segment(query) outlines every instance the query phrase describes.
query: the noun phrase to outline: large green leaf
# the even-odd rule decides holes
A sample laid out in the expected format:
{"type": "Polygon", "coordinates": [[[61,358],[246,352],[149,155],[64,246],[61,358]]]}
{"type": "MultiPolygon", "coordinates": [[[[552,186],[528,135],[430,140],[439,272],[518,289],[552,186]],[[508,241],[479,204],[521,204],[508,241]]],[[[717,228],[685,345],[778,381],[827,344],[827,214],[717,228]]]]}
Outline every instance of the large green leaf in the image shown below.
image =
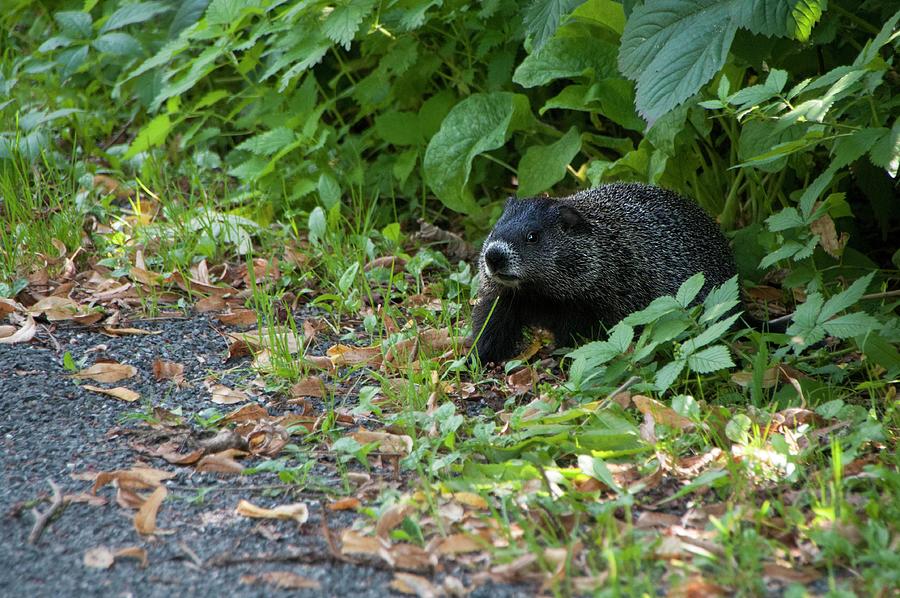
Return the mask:
{"type": "Polygon", "coordinates": [[[519,163],[518,172],[519,187],[516,193],[520,196],[530,196],[546,190],[565,177],[566,168],[579,151],[581,147],[581,138],[577,129],[573,126],[560,140],[548,145],[538,145],[529,147],[519,163]]]}
{"type": "Polygon", "coordinates": [[[145,125],[134,139],[123,157],[128,159],[136,155],[137,153],[145,151],[152,147],[161,145],[165,140],[172,126],[172,122],[167,114],[163,114],[158,116],[145,125]]]}
{"type": "Polygon", "coordinates": [[[739,22],[735,19],[734,8],[737,0],[649,0],[636,8],[626,24],[619,53],[619,67],[626,76],[637,82],[636,101],[638,110],[650,124],[690,97],[720,69],[725,60],[739,22]]]}
{"type": "Polygon", "coordinates": [[[473,159],[480,154],[501,147],[507,140],[511,132],[525,128],[533,121],[528,101],[524,95],[505,92],[497,92],[488,94],[475,94],[458,103],[445,118],[440,129],[429,142],[424,159],[424,168],[426,180],[439,199],[446,205],[456,211],[470,214],[478,211],[478,206],[467,187],[473,159]]]}
{"type": "Polygon", "coordinates": [[[552,37],[559,25],[563,16],[568,14],[585,0],[533,0],[529,6],[524,10],[523,17],[526,33],[532,36],[534,50],[538,50],[552,37]]]}
{"type": "Polygon", "coordinates": [[[526,88],[543,85],[555,79],[578,77],[591,72],[596,79],[616,76],[615,67],[616,48],[612,44],[601,39],[583,36],[552,38],[540,49],[526,57],[513,74],[513,81],[526,88]]]}
{"type": "Polygon", "coordinates": [[[161,2],[151,1],[124,5],[115,11],[106,21],[100,31],[100,33],[104,33],[118,29],[133,24],[145,22],[157,15],[171,10],[172,7],[161,2]]]}
{"type": "Polygon", "coordinates": [[[328,16],[322,25],[322,32],[330,39],[336,43],[342,45],[346,50],[350,50],[350,45],[364,18],[371,12],[374,5],[374,0],[356,0],[352,2],[338,4],[328,16]]]}

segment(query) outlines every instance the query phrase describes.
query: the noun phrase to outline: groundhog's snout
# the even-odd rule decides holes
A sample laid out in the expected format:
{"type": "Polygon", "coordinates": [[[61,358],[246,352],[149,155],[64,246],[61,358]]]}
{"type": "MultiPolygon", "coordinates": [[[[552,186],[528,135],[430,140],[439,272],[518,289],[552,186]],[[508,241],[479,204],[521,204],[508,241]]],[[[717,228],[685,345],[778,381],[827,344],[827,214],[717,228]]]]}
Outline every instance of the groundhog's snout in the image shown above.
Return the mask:
{"type": "Polygon", "coordinates": [[[509,247],[505,242],[499,241],[493,241],[485,248],[484,259],[486,268],[489,275],[503,281],[507,281],[516,278],[514,270],[512,267],[512,253],[509,247]]]}

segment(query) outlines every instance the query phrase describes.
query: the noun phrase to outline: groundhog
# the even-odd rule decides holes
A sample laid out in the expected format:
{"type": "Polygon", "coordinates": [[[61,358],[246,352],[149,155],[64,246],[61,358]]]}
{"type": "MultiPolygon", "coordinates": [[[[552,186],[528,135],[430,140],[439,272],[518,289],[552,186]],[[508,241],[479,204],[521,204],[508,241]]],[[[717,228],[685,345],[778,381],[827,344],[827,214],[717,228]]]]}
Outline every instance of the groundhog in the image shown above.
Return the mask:
{"type": "Polygon", "coordinates": [[[472,316],[472,333],[481,363],[499,363],[522,352],[525,328],[542,327],[553,333],[557,346],[572,346],[582,340],[595,338],[630,313],[646,307],[656,296],[674,295],[685,280],[701,270],[705,276],[705,285],[698,297],[700,301],[710,289],[734,276],[736,271],[732,249],[715,222],[696,204],[666,189],[640,184],[609,184],[562,198],[508,199],[503,213],[485,241],[479,259],[481,285],[472,316]]]}

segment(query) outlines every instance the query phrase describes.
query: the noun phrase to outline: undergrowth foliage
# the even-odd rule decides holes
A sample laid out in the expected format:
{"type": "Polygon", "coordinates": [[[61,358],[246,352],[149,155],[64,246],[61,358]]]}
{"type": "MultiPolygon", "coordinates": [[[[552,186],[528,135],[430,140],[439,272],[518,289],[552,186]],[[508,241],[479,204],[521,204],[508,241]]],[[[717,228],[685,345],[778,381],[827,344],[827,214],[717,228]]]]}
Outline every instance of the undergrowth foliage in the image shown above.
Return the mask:
{"type": "MultiPolygon", "coordinates": [[[[333,467],[342,483],[326,492],[349,500],[352,475],[388,462],[406,478],[359,493],[358,521],[342,541],[384,559],[456,557],[441,541],[490,552],[491,580],[542,583],[559,593],[658,594],[661,586],[709,595],[739,592],[752,595],[829,575],[830,585],[875,595],[898,585],[897,381],[900,376],[897,177],[900,164],[900,76],[896,67],[900,14],[889,0],[529,0],[340,0],[95,0],[36,3],[24,0],[0,17],[0,145],[0,290],[2,314],[19,314],[34,335],[34,318],[96,324],[111,296],[131,286],[145,311],[235,308],[231,322],[257,321],[255,336],[232,333],[229,351],[249,353],[267,391],[295,394],[305,411],[288,415],[273,453],[245,467],[229,456],[223,465],[248,475],[275,474],[294,491],[320,490],[320,467],[333,467]],[[478,281],[468,242],[482,237],[507,196],[562,192],[612,181],[642,181],[681,191],[714,215],[733,241],[740,275],[699,298],[702,274],[615,325],[604,339],[487,371],[470,365],[464,340],[478,281]],[[742,325],[749,310],[786,321],[783,334],[742,325]],[[428,239],[422,235],[429,221],[458,233],[428,239]],[[101,282],[81,305],[70,296],[101,282]]],[[[236,429],[247,413],[209,409],[187,417],[201,431],[236,429]]],[[[210,381],[217,405],[248,397],[210,381]]],[[[161,416],[150,403],[131,419],[159,424],[161,416]]],[[[65,367],[78,371],[88,356],[66,354],[65,367]]]]}

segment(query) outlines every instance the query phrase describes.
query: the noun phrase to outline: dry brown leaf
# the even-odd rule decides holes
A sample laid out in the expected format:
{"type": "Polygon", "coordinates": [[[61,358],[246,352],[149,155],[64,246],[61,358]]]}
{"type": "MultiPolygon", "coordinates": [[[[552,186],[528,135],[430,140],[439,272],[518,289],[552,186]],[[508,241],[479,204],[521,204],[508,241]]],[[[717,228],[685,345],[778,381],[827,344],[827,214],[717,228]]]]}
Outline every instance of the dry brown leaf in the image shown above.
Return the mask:
{"type": "Polygon", "coordinates": [[[120,400],[128,402],[134,402],[140,399],[140,393],[124,387],[104,388],[86,384],[82,386],[83,389],[107,395],[120,400]]]}
{"type": "Polygon", "coordinates": [[[212,454],[204,456],[195,466],[196,471],[232,474],[239,474],[243,472],[244,467],[232,457],[230,451],[235,449],[230,449],[221,453],[212,454]]]}
{"type": "Polygon", "coordinates": [[[475,536],[461,533],[456,533],[441,539],[437,544],[434,549],[437,554],[444,555],[453,555],[480,551],[487,547],[486,542],[477,540],[475,536]]]}
{"type": "Polygon", "coordinates": [[[408,543],[397,543],[388,548],[383,546],[379,552],[379,556],[392,567],[409,570],[428,570],[437,565],[437,557],[431,555],[422,548],[416,545],[408,543]]]}
{"type": "Polygon", "coordinates": [[[111,482],[115,482],[118,487],[139,490],[159,487],[164,480],[175,478],[176,474],[171,472],[142,466],[137,466],[127,470],[117,470],[106,472],[100,472],[93,477],[94,482],[91,491],[95,495],[98,489],[111,482]]]}
{"type": "Polygon", "coordinates": [[[414,595],[420,598],[438,598],[444,596],[443,590],[431,583],[429,579],[421,576],[408,573],[396,572],[394,578],[390,584],[390,588],[403,594],[414,595]]]}
{"type": "Polygon", "coordinates": [[[401,524],[408,515],[414,512],[414,508],[410,505],[404,504],[396,504],[387,508],[380,516],[375,527],[375,533],[377,537],[386,539],[391,531],[401,524]]]}
{"type": "Polygon", "coordinates": [[[130,365],[112,362],[98,362],[91,366],[72,375],[76,379],[91,379],[98,382],[107,383],[113,383],[124,379],[134,377],[137,373],[137,368],[130,365]]]}
{"type": "Polygon", "coordinates": [[[194,305],[195,310],[199,313],[219,312],[225,309],[227,305],[223,297],[216,295],[211,295],[209,296],[203,297],[196,301],[194,305]]]}
{"type": "Polygon", "coordinates": [[[831,256],[835,258],[840,258],[849,239],[849,235],[845,232],[838,237],[834,222],[828,214],[824,215],[812,222],[809,229],[815,234],[819,234],[819,243],[826,252],[831,256]]]}
{"type": "Polygon", "coordinates": [[[120,549],[113,554],[116,559],[125,558],[135,559],[139,561],[142,568],[146,567],[148,564],[148,556],[146,550],[138,546],[131,546],[120,549]]]}
{"type": "Polygon", "coordinates": [[[513,390],[514,394],[523,394],[530,391],[537,379],[535,372],[531,367],[525,366],[516,370],[507,377],[506,382],[509,387],[513,390]]]}
{"type": "Polygon", "coordinates": [[[261,419],[269,417],[268,411],[263,407],[256,403],[250,403],[239,408],[226,415],[220,422],[224,424],[252,421],[257,421],[261,419]]]}
{"type": "Polygon", "coordinates": [[[259,351],[269,346],[272,339],[277,339],[278,346],[279,350],[286,349],[289,353],[294,354],[300,352],[308,342],[302,334],[295,335],[293,330],[289,327],[285,326],[276,326],[274,327],[263,327],[256,331],[234,332],[226,332],[225,336],[231,340],[243,342],[255,351],[259,351]]]}
{"type": "Polygon", "coordinates": [[[484,510],[488,508],[488,502],[480,495],[470,492],[455,492],[451,495],[453,500],[461,504],[472,508],[484,510]]]}
{"type": "Polygon", "coordinates": [[[36,325],[33,317],[29,315],[23,326],[14,333],[6,337],[0,338],[0,344],[13,344],[30,342],[36,333],[36,325]]]}
{"type": "Polygon", "coordinates": [[[378,267],[390,269],[397,271],[402,270],[406,264],[406,260],[396,256],[383,256],[374,259],[365,264],[364,268],[365,272],[378,267]]]}
{"type": "Polygon", "coordinates": [[[146,500],[135,515],[134,520],[134,526],[137,532],[144,535],[152,534],[157,530],[156,521],[159,507],[165,499],[167,494],[167,490],[165,486],[159,485],[146,500]]]}
{"type": "Polygon", "coordinates": [[[325,398],[327,390],[325,383],[320,376],[310,376],[299,381],[295,384],[291,386],[291,396],[295,398],[304,397],[325,398]]]}
{"type": "Polygon", "coordinates": [[[270,585],[280,589],[307,589],[320,590],[321,586],[320,582],[297,574],[289,571],[269,571],[258,574],[247,574],[240,577],[240,583],[245,585],[258,584],[270,585]]]}
{"type": "Polygon", "coordinates": [[[107,546],[98,546],[88,550],[84,553],[83,560],[84,565],[90,568],[97,569],[107,569],[111,567],[115,559],[114,553],[107,546]]]}
{"type": "Polygon", "coordinates": [[[763,567],[763,576],[772,579],[785,583],[791,583],[808,584],[821,578],[822,574],[813,568],[807,567],[795,568],[785,565],[773,563],[766,563],[763,567]]]}
{"type": "Polygon", "coordinates": [[[166,278],[164,282],[169,283],[173,283],[186,292],[215,296],[223,298],[239,294],[236,288],[228,286],[224,287],[211,285],[203,282],[203,281],[185,277],[182,273],[176,271],[166,278]]]}
{"type": "Polygon", "coordinates": [[[336,344],[328,348],[325,355],[330,359],[334,367],[339,367],[361,365],[378,366],[382,361],[381,346],[363,347],[353,347],[341,344],[336,344]]]}
{"type": "Polygon", "coordinates": [[[60,297],[51,295],[40,300],[26,311],[30,314],[36,317],[42,314],[50,321],[69,320],[80,314],[80,305],[75,301],[67,297],[60,297]]]}
{"type": "Polygon", "coordinates": [[[342,534],[341,539],[341,554],[356,554],[377,555],[382,547],[382,543],[377,538],[364,535],[354,530],[349,529],[345,529],[342,534]]]}
{"type": "Polygon", "coordinates": [[[255,311],[250,309],[238,309],[228,313],[221,314],[217,317],[224,325],[239,326],[245,326],[257,324],[257,315],[255,311]]]}
{"type": "Polygon", "coordinates": [[[713,598],[721,596],[729,596],[734,594],[724,587],[707,580],[701,576],[695,575],[675,585],[668,593],[667,598],[713,598]]]}
{"type": "Polygon", "coordinates": [[[179,443],[172,442],[161,445],[155,450],[154,454],[164,459],[171,464],[180,465],[188,465],[196,463],[205,453],[204,448],[196,449],[188,453],[180,453],[178,450],[179,443]]]}
{"type": "Polygon", "coordinates": [[[242,391],[236,389],[232,389],[222,384],[212,384],[209,389],[212,395],[211,399],[215,404],[228,405],[249,401],[248,395],[242,391]]]}
{"type": "Polygon", "coordinates": [[[651,414],[656,423],[679,429],[687,429],[695,426],[693,421],[677,413],[673,409],[654,399],[641,395],[633,395],[632,401],[637,409],[644,414],[651,414]]]}
{"type": "Polygon", "coordinates": [[[157,381],[168,380],[173,380],[179,385],[184,382],[184,365],[179,363],[156,358],[152,365],[152,369],[154,377],[157,381]]]}
{"type": "Polygon", "coordinates": [[[3,297],[0,297],[0,317],[5,316],[11,313],[18,312],[26,312],[25,307],[15,301],[15,300],[3,297]]]}
{"type": "Polygon", "coordinates": [[[305,523],[308,519],[309,515],[308,506],[304,503],[298,503],[282,505],[270,509],[259,507],[245,500],[241,500],[237,506],[235,512],[238,515],[250,518],[287,520],[293,520],[300,524],[305,523]]]}
{"type": "Polygon", "coordinates": [[[153,272],[137,266],[131,266],[129,273],[129,277],[134,281],[149,287],[157,287],[162,281],[162,275],[153,272]]]}
{"type": "Polygon", "coordinates": [[[361,507],[361,501],[355,497],[347,497],[327,504],[327,508],[332,511],[355,510],[361,507]]]}
{"type": "Polygon", "coordinates": [[[361,444],[366,444],[374,442],[378,443],[378,450],[383,453],[398,453],[402,455],[408,455],[412,450],[413,446],[413,442],[411,437],[407,435],[398,435],[385,432],[380,432],[364,430],[359,430],[349,435],[361,444]]]}

